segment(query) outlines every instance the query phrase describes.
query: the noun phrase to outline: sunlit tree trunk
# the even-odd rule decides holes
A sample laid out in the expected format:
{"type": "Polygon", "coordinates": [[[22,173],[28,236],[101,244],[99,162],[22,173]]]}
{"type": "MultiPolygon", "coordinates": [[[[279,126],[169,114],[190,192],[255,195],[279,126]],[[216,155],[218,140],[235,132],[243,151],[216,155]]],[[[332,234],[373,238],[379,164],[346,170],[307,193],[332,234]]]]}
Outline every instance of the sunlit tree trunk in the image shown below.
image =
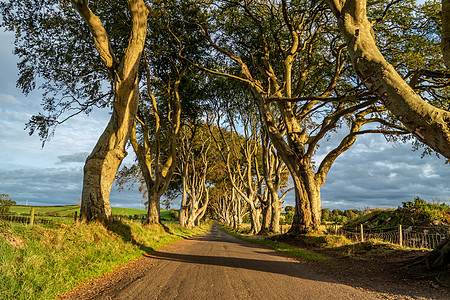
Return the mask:
{"type": "Polygon", "coordinates": [[[130,39],[126,50],[121,61],[116,61],[109,40],[108,35],[99,18],[89,9],[87,1],[77,0],[72,0],[72,4],[88,25],[94,40],[96,47],[105,66],[108,70],[113,81],[115,91],[112,115],[108,124],[91,153],[86,160],[84,171],[81,210],[81,218],[85,220],[105,220],[111,216],[109,198],[112,185],[119,167],[123,159],[127,154],[125,147],[132,129],[137,110],[139,100],[138,79],[138,71],[146,36],[148,10],[143,0],[128,0],[129,9],[131,14],[132,24],[130,39]]]}

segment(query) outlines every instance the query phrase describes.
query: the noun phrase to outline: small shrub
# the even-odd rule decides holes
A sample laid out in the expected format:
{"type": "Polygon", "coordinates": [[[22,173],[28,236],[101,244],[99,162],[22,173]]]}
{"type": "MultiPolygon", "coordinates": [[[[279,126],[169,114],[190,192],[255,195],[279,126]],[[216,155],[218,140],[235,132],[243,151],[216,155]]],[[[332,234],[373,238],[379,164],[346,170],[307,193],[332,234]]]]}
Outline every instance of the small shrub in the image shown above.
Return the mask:
{"type": "Polygon", "coordinates": [[[8,213],[11,205],[16,205],[16,202],[12,200],[10,196],[7,194],[1,194],[0,197],[0,213],[8,213]]]}
{"type": "Polygon", "coordinates": [[[293,221],[294,213],[293,211],[287,211],[285,214],[285,220],[286,224],[292,225],[293,221]]]}
{"type": "Polygon", "coordinates": [[[174,209],[170,209],[169,211],[169,215],[174,219],[178,220],[179,218],[179,211],[178,211],[174,209]]]}

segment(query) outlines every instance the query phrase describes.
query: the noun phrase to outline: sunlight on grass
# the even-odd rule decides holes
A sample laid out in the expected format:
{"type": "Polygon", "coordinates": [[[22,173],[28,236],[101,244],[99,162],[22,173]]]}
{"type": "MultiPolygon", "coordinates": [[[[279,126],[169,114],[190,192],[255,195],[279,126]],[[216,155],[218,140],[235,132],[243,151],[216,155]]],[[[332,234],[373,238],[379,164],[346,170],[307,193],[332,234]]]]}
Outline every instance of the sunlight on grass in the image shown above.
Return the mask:
{"type": "Polygon", "coordinates": [[[99,276],[116,268],[121,265],[135,260],[144,254],[172,242],[206,232],[211,224],[206,224],[193,230],[189,231],[174,224],[145,226],[129,221],[115,221],[104,225],[97,223],[86,224],[78,223],[70,225],[60,224],[54,228],[47,228],[39,226],[29,227],[11,223],[0,223],[0,299],[52,299],[85,281],[99,276]]]}

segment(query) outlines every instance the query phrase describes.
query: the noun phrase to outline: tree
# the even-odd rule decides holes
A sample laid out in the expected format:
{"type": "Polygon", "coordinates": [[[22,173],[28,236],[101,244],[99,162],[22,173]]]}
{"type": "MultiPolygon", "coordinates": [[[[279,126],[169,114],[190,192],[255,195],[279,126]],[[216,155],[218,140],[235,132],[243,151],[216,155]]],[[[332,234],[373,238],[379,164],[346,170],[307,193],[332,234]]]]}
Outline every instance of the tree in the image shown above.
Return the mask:
{"type": "MultiPolygon", "coordinates": [[[[180,51],[185,57],[207,56],[202,50],[199,41],[202,37],[196,34],[196,26],[188,22],[193,16],[201,18],[199,11],[195,6],[190,6],[187,1],[175,1],[152,2],[148,33],[145,51],[144,73],[146,80],[146,89],[142,90],[138,117],[136,119],[137,123],[130,140],[136,154],[142,177],[146,192],[148,210],[146,223],[158,223],[160,219],[160,198],[170,188],[171,182],[177,163],[177,152],[180,129],[183,123],[187,123],[198,118],[201,113],[202,98],[207,97],[203,85],[206,78],[195,69],[189,68],[188,64],[177,56],[180,51]]],[[[119,177],[119,185],[138,179],[133,170],[124,167],[119,177]]]]}
{"type": "MultiPolygon", "coordinates": [[[[262,226],[260,234],[271,233],[280,233],[280,214],[282,209],[281,207],[282,201],[289,191],[293,190],[294,188],[286,189],[288,180],[288,171],[281,158],[275,150],[272,143],[270,143],[268,134],[263,126],[263,132],[261,135],[262,163],[263,175],[266,188],[267,200],[263,202],[263,209],[262,213],[263,217],[262,226]],[[282,193],[281,197],[279,193],[280,189],[282,193]]],[[[286,208],[292,208],[292,212],[294,211],[294,207],[288,206],[286,208]]]]}
{"type": "MultiPolygon", "coordinates": [[[[421,69],[419,74],[411,79],[409,85],[392,65],[387,62],[377,46],[373,29],[373,23],[368,20],[366,12],[366,0],[348,0],[339,2],[329,0],[328,4],[331,8],[338,21],[339,28],[347,44],[352,64],[358,76],[367,87],[378,96],[386,106],[404,125],[416,138],[444,156],[450,159],[450,113],[447,108],[443,109],[431,104],[413,90],[415,81],[421,76],[450,78],[450,76],[440,70],[430,72],[425,69],[421,69]]],[[[442,43],[447,64],[450,51],[448,37],[450,33],[448,21],[450,18],[449,1],[445,0],[442,2],[443,14],[443,36],[442,43]]],[[[394,3],[394,2],[386,6],[385,15],[394,3]]]]}
{"type": "Polygon", "coordinates": [[[21,74],[17,84],[27,94],[36,87],[36,76],[45,82],[40,86],[44,91],[44,109],[48,112],[47,116],[41,114],[32,117],[28,125],[32,134],[38,128],[40,137],[46,140],[49,136],[49,129],[80,112],[89,112],[94,105],[105,106],[112,101],[112,114],[109,122],[93,150],[86,160],[84,168],[81,214],[81,218],[88,220],[97,219],[101,220],[108,219],[111,214],[109,195],[114,178],[121,162],[127,154],[125,148],[135,117],[139,100],[138,79],[138,68],[146,36],[148,10],[143,0],[118,1],[112,4],[101,1],[89,5],[88,1],[78,0],[71,1],[72,7],[68,2],[27,0],[2,2],[0,8],[3,18],[2,25],[16,33],[15,52],[21,59],[18,65],[21,74]],[[105,82],[109,82],[110,90],[104,91],[105,82]],[[61,121],[64,115],[72,110],[76,110],[61,121]]]}
{"type": "MultiPolygon", "coordinates": [[[[350,0],[340,1],[329,0],[327,1],[338,21],[339,28],[348,46],[353,67],[360,78],[369,89],[380,97],[386,106],[405,126],[416,138],[450,160],[450,115],[448,103],[448,91],[444,100],[444,107],[441,101],[429,103],[426,98],[415,93],[413,88],[420,77],[426,76],[431,77],[440,77],[447,81],[444,85],[439,85],[440,88],[446,88],[450,77],[446,71],[450,68],[450,1],[442,0],[442,6],[441,19],[442,23],[441,36],[441,43],[443,55],[443,62],[448,69],[442,72],[442,67],[435,70],[429,70],[427,65],[422,66],[412,78],[408,84],[392,65],[388,63],[377,45],[372,25],[367,16],[367,5],[365,0],[350,0]]],[[[450,243],[450,238],[445,240],[432,252],[425,257],[425,261],[428,267],[447,267],[450,259],[449,251],[450,243]]],[[[395,2],[391,2],[385,9],[386,14],[388,10],[395,2]]],[[[432,17],[436,18],[438,13],[434,13],[432,17]]],[[[424,15],[425,19],[430,19],[430,16],[424,15]]]]}
{"type": "Polygon", "coordinates": [[[16,202],[12,200],[10,196],[7,194],[1,194],[0,197],[0,213],[8,213],[11,205],[16,205],[16,202]]]}
{"type": "Polygon", "coordinates": [[[329,208],[325,208],[323,209],[322,210],[322,221],[330,221],[331,215],[331,210],[329,208]]]}
{"type": "Polygon", "coordinates": [[[180,225],[189,228],[199,225],[199,222],[204,215],[209,202],[209,188],[207,185],[207,176],[212,170],[214,163],[210,158],[211,144],[211,138],[208,131],[203,124],[196,124],[198,127],[194,129],[186,126],[183,131],[178,150],[178,166],[182,181],[183,189],[183,195],[180,210],[180,225]]]}
{"type": "Polygon", "coordinates": [[[258,108],[262,124],[266,129],[274,146],[288,168],[295,186],[296,208],[291,233],[301,233],[317,230],[320,225],[320,190],[333,163],[337,157],[353,145],[358,135],[365,133],[405,134],[406,130],[387,118],[386,108],[378,103],[378,99],[371,96],[349,71],[345,54],[345,47],[336,30],[329,23],[330,14],[322,3],[302,1],[286,1],[265,3],[242,1],[224,1],[212,14],[209,24],[200,24],[211,47],[224,62],[222,68],[209,69],[198,63],[193,62],[197,67],[214,74],[223,76],[246,84],[249,89],[258,108]],[[315,161],[314,155],[321,142],[337,129],[348,123],[349,132],[335,148],[331,150],[319,164],[315,161]],[[370,127],[364,130],[363,125],[380,123],[379,128],[370,127]]]}

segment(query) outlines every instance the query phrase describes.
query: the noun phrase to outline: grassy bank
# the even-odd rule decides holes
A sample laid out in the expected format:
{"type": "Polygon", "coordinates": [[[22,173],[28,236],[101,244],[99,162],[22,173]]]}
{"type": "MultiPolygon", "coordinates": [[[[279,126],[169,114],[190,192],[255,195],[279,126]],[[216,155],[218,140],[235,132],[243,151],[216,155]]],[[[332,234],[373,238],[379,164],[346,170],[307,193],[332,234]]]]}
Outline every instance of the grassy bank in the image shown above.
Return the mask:
{"type": "Polygon", "coordinates": [[[143,226],[137,223],[124,221],[114,221],[105,226],[100,224],[62,224],[50,227],[37,226],[29,227],[12,223],[0,223],[0,299],[52,299],[85,281],[99,276],[116,268],[122,264],[130,262],[149,252],[169,243],[207,231],[210,225],[205,225],[200,228],[189,231],[174,224],[143,226]]]}

